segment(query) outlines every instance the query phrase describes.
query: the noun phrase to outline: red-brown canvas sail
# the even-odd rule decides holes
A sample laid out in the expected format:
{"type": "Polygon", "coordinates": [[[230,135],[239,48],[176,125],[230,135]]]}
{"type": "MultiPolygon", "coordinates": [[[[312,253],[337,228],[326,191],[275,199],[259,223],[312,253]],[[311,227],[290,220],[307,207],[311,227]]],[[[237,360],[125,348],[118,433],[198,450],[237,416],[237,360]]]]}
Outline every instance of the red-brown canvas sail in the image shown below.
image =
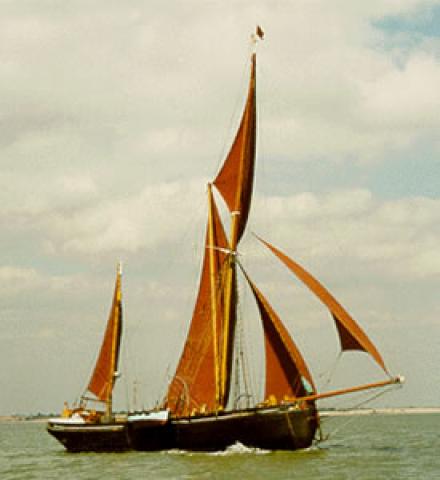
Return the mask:
{"type": "Polygon", "coordinates": [[[232,236],[231,241],[231,247],[233,250],[239,241],[245,229],[250,208],[253,186],[255,155],[256,133],[256,78],[255,74],[256,62],[256,57],[253,53],[251,61],[251,73],[247,100],[244,110],[239,128],[231,148],[222,168],[213,183],[222,195],[231,213],[238,217],[235,231],[232,236]]]}
{"type": "Polygon", "coordinates": [[[187,416],[194,410],[214,411],[219,405],[218,380],[218,345],[223,318],[223,301],[221,294],[222,274],[228,246],[225,233],[210,189],[209,190],[210,216],[206,233],[205,250],[198,295],[189,331],[182,355],[167,394],[167,407],[177,416],[187,416]]]}
{"type": "MultiPolygon", "coordinates": [[[[402,382],[399,378],[316,394],[314,383],[304,359],[280,319],[262,294],[246,275],[258,306],[263,328],[266,357],[265,402],[255,404],[249,393],[244,343],[234,344],[238,305],[237,273],[238,257],[237,247],[245,230],[249,213],[253,186],[256,127],[255,96],[255,56],[253,54],[249,89],[242,119],[231,149],[220,172],[215,180],[215,184],[231,213],[230,236],[226,237],[209,184],[208,189],[209,208],[199,289],[185,345],[162,407],[163,411],[144,411],[117,417],[112,414],[111,387],[106,387],[100,379],[106,377],[114,381],[114,370],[98,372],[98,364],[88,388],[98,395],[107,388],[107,414],[103,415],[82,410],[83,421],[68,421],[64,418],[49,420],[47,430],[71,451],[94,450],[110,451],[131,449],[153,451],[173,448],[196,451],[220,451],[238,442],[252,448],[291,450],[310,447],[320,423],[315,400],[402,382]],[[231,410],[226,410],[230,391],[231,375],[235,381],[235,407],[231,410]],[[240,408],[242,399],[246,399],[246,408],[240,408]],[[232,375],[233,362],[237,372],[232,375]]],[[[334,316],[343,349],[362,349],[376,355],[361,329],[353,327],[354,320],[341,313],[339,306],[323,287],[301,268],[293,263],[289,266],[326,304],[334,316]]],[[[110,318],[98,363],[103,366],[108,364],[108,352],[112,328],[110,318]]],[[[252,42],[265,37],[262,29],[258,26],[252,42]]],[[[117,360],[117,353],[109,357],[117,360]]],[[[66,409],[66,416],[73,413],[66,409]]]]}
{"type": "Polygon", "coordinates": [[[369,353],[388,375],[388,372],[381,356],[373,344],[357,323],[322,284],[302,267],[273,246],[259,237],[256,237],[264,244],[286,265],[288,269],[294,273],[329,309],[335,321],[339,335],[342,350],[360,350],[369,353]]]}
{"type": "Polygon", "coordinates": [[[87,389],[95,395],[101,401],[107,402],[111,396],[115,380],[115,373],[117,369],[122,331],[122,312],[121,289],[121,269],[118,267],[112,304],[103,340],[98,358],[96,362],[94,370],[89,382],[87,389]]]}
{"type": "Polygon", "coordinates": [[[225,300],[224,319],[222,334],[222,342],[220,346],[220,396],[222,405],[226,405],[229,397],[235,328],[236,324],[236,278],[235,255],[238,244],[244,232],[246,225],[250,208],[253,187],[256,135],[256,57],[254,52],[251,58],[251,71],[247,99],[239,128],[231,148],[219,173],[213,182],[223,197],[232,216],[229,243],[231,254],[228,258],[228,263],[225,278],[224,296],[225,300]]]}
{"type": "Polygon", "coordinates": [[[259,309],[264,331],[266,367],[265,399],[274,398],[279,402],[285,397],[294,398],[306,395],[316,391],[312,377],[303,357],[280,319],[267,300],[243,270],[246,278],[253,292],[259,309]],[[307,382],[309,389],[305,388],[303,379],[307,382]]]}

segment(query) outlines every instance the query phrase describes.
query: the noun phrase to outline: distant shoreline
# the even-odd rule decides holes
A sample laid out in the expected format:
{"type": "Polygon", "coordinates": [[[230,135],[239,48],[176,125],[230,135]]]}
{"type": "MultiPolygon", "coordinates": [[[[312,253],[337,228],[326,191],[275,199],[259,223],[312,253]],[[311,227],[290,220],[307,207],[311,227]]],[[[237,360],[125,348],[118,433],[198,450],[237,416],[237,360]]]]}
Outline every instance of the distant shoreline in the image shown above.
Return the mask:
{"type": "Polygon", "coordinates": [[[0,416],[0,423],[25,423],[23,422],[30,423],[46,423],[49,418],[53,418],[54,416],[53,415],[46,417],[36,417],[28,416],[13,415],[9,416],[0,416]]]}
{"type": "MultiPolygon", "coordinates": [[[[396,407],[392,408],[376,408],[354,409],[323,409],[319,410],[321,417],[342,416],[346,416],[357,415],[361,416],[366,415],[390,415],[413,414],[440,414],[440,407],[396,407]]],[[[28,415],[12,415],[0,416],[0,423],[14,423],[21,422],[44,423],[50,418],[58,416],[57,414],[51,414],[49,415],[40,415],[36,416],[28,415]]]]}
{"type": "Polygon", "coordinates": [[[392,408],[372,408],[358,409],[336,410],[328,410],[324,409],[320,410],[320,416],[338,416],[361,415],[365,415],[384,414],[389,415],[412,414],[425,414],[440,413],[440,407],[396,407],[392,408]]]}

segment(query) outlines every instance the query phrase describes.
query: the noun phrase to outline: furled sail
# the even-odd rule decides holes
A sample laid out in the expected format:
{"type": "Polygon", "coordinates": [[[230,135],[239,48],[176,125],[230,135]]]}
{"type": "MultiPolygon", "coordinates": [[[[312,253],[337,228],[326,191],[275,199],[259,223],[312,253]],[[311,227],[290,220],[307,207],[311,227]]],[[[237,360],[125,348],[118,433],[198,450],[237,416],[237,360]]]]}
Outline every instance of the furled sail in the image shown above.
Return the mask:
{"type": "Polygon", "coordinates": [[[115,374],[117,370],[122,332],[122,311],[121,288],[121,278],[122,272],[119,264],[117,272],[113,300],[103,340],[98,358],[96,362],[94,370],[89,382],[87,389],[95,395],[100,400],[106,402],[110,399],[116,378],[115,374]]]}
{"type": "Polygon", "coordinates": [[[255,297],[259,309],[264,331],[266,366],[265,399],[274,398],[279,401],[286,397],[293,398],[301,397],[316,392],[316,389],[312,377],[303,357],[282,322],[263,295],[242,269],[255,297]]]}
{"type": "Polygon", "coordinates": [[[214,411],[219,405],[219,382],[218,345],[223,319],[223,299],[221,295],[222,277],[228,244],[210,188],[209,197],[210,213],[206,233],[204,257],[198,294],[186,343],[174,376],[167,393],[167,406],[176,416],[188,416],[193,410],[214,411]]]}
{"type": "Polygon", "coordinates": [[[357,323],[322,284],[297,263],[292,260],[272,245],[262,239],[257,237],[264,244],[315,294],[329,309],[335,322],[338,332],[342,351],[347,350],[357,350],[364,351],[370,354],[382,369],[388,374],[388,372],[381,356],[373,344],[357,323]]]}
{"type": "Polygon", "coordinates": [[[245,229],[250,208],[253,186],[255,155],[256,133],[256,77],[255,73],[256,65],[256,57],[254,52],[251,59],[251,73],[247,99],[239,128],[231,148],[222,168],[213,183],[219,191],[224,199],[230,212],[237,217],[237,224],[231,239],[231,248],[235,249],[236,244],[238,243],[245,229]]]}

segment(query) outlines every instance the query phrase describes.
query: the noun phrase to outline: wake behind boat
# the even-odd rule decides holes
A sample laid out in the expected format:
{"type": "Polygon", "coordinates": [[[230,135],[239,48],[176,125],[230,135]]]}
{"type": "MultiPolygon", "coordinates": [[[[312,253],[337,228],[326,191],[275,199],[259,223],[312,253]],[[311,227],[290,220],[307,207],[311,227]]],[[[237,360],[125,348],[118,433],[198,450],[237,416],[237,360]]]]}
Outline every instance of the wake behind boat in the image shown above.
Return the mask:
{"type": "MultiPolygon", "coordinates": [[[[265,240],[259,239],[329,310],[335,323],[342,351],[355,350],[367,352],[387,376],[384,381],[327,392],[318,392],[306,362],[282,321],[239,261],[237,250],[245,231],[250,210],[253,190],[257,128],[256,87],[256,51],[251,54],[250,77],[245,106],[234,141],[218,174],[208,188],[208,209],[204,255],[197,298],[183,351],[160,410],[127,415],[120,423],[111,411],[111,393],[115,382],[120,335],[116,320],[120,317],[120,275],[117,279],[113,305],[99,359],[88,388],[106,407],[106,411],[93,418],[84,414],[84,424],[74,422],[73,414],[66,423],[61,418],[49,421],[48,430],[70,450],[118,450],[131,448],[150,451],[176,448],[184,450],[222,450],[239,441],[245,446],[273,450],[294,450],[311,446],[319,427],[319,416],[315,401],[324,398],[399,383],[401,379],[390,375],[379,352],[358,324],[324,286],[300,265],[265,240]],[[239,272],[248,285],[257,305],[264,337],[265,369],[265,390],[263,399],[252,403],[245,372],[245,365],[239,346],[240,317],[238,313],[238,282],[239,272]],[[230,233],[226,234],[216,201],[218,193],[222,198],[230,215],[230,233]],[[246,398],[246,408],[238,408],[236,399],[246,398]]],[[[263,32],[258,28],[253,42],[263,38],[263,32]]]]}

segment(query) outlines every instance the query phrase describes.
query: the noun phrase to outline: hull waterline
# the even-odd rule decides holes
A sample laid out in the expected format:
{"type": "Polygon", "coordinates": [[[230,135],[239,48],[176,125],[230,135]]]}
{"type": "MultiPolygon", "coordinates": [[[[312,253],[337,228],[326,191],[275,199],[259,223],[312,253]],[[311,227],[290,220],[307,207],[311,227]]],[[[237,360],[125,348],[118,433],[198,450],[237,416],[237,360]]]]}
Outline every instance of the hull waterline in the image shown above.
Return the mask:
{"type": "Polygon", "coordinates": [[[248,410],[220,415],[216,417],[180,419],[173,422],[176,447],[183,450],[210,451],[223,450],[234,443],[239,442],[245,446],[271,450],[295,450],[309,447],[313,442],[318,424],[318,417],[314,408],[300,409],[292,407],[288,408],[273,408],[248,410]]]}
{"type": "Polygon", "coordinates": [[[48,421],[47,431],[61,443],[68,451],[75,452],[89,451],[102,452],[108,452],[125,451],[131,449],[127,423],[91,424],[66,424],[48,421]]]}
{"type": "Polygon", "coordinates": [[[295,450],[309,447],[313,442],[318,424],[318,416],[314,407],[301,408],[287,407],[261,408],[219,413],[218,415],[209,415],[170,419],[165,422],[129,421],[122,423],[71,425],[48,422],[47,430],[69,451],[75,452],[86,451],[106,451],[113,452],[129,450],[154,451],[176,449],[192,451],[220,451],[235,443],[239,442],[246,446],[271,450],[295,450]]]}

